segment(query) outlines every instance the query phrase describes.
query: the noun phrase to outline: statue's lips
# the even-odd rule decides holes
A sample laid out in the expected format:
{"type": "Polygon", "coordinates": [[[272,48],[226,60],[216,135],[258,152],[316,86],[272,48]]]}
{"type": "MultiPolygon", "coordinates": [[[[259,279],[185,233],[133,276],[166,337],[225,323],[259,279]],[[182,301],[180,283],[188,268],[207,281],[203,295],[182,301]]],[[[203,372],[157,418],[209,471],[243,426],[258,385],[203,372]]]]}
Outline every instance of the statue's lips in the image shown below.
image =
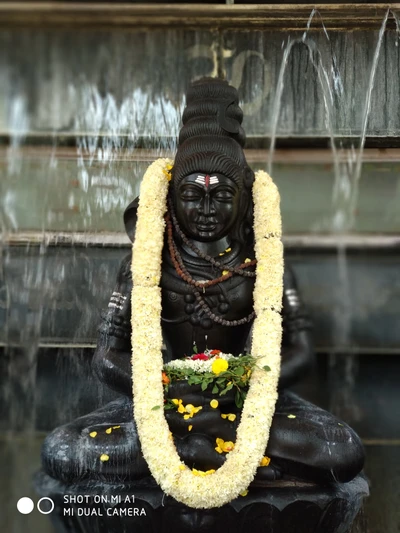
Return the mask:
{"type": "Polygon", "coordinates": [[[196,227],[198,231],[205,232],[210,232],[215,230],[217,226],[216,224],[205,224],[207,225],[201,224],[197,224],[196,227]]]}

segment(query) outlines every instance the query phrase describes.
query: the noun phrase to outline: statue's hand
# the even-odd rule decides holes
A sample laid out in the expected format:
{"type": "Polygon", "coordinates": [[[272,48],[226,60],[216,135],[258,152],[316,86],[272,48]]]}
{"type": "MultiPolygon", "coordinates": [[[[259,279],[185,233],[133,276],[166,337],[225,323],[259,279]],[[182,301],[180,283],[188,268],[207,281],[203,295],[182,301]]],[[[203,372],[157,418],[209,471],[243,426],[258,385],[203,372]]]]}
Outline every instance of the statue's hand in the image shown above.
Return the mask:
{"type": "Polygon", "coordinates": [[[209,387],[203,392],[200,385],[189,385],[187,380],[180,380],[170,384],[168,390],[167,397],[171,399],[182,399],[183,405],[191,404],[195,406],[209,406],[212,400],[217,400],[220,406],[226,406],[235,405],[234,396],[235,398],[235,392],[233,389],[229,391],[224,395],[220,396],[211,392],[212,387],[209,387]]]}
{"type": "Polygon", "coordinates": [[[236,439],[236,431],[240,415],[236,414],[235,420],[231,421],[227,418],[222,418],[222,414],[221,409],[204,406],[201,410],[194,414],[192,418],[184,414],[174,410],[165,410],[165,417],[174,436],[184,437],[190,434],[202,434],[212,438],[214,444],[217,438],[221,438],[225,441],[230,441],[234,442],[236,439]]]}

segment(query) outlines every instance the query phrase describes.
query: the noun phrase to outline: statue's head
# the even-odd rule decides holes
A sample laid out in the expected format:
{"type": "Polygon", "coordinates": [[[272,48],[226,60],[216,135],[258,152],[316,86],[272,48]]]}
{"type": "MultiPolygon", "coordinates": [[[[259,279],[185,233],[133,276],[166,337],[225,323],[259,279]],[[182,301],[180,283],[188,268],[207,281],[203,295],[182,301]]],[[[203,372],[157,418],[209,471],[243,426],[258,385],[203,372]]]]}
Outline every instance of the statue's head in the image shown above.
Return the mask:
{"type": "Polygon", "coordinates": [[[172,181],[171,194],[179,224],[183,232],[190,238],[200,241],[215,241],[230,234],[234,240],[245,242],[252,230],[252,212],[251,189],[254,179],[254,173],[247,164],[243,151],[245,135],[241,125],[243,114],[238,105],[238,94],[236,89],[223,80],[211,78],[206,78],[193,83],[187,94],[187,105],[182,118],[183,126],[180,132],[178,149],[172,171],[172,181]]]}

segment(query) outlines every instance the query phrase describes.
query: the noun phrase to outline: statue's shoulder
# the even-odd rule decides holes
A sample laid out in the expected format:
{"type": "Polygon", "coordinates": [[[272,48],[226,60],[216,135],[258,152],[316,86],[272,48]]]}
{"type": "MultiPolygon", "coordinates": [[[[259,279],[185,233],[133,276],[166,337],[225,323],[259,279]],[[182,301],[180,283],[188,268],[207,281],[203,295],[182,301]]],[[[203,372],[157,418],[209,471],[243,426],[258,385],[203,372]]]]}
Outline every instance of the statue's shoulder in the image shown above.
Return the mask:
{"type": "Polygon", "coordinates": [[[131,252],[125,256],[120,265],[118,275],[118,283],[130,281],[132,280],[131,264],[132,260],[132,254],[131,252]]]}
{"type": "Polygon", "coordinates": [[[296,279],[295,274],[291,265],[285,258],[284,265],[284,271],[283,280],[284,290],[286,291],[292,289],[297,289],[297,283],[296,279]]]}
{"type": "Polygon", "coordinates": [[[132,242],[134,241],[137,219],[137,211],[139,203],[139,196],[131,202],[125,210],[123,217],[124,219],[124,223],[127,234],[132,242]]]}

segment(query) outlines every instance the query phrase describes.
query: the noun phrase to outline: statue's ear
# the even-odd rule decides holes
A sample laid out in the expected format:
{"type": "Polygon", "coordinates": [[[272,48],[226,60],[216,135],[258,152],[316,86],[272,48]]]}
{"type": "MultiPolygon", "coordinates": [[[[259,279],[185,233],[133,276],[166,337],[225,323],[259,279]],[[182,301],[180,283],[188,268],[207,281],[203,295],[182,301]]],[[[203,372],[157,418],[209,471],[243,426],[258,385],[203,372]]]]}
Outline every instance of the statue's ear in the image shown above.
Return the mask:
{"type": "Polygon", "coordinates": [[[124,223],[127,235],[133,243],[135,236],[136,225],[137,219],[137,210],[139,202],[139,197],[138,197],[130,203],[126,209],[124,213],[124,223]]]}

